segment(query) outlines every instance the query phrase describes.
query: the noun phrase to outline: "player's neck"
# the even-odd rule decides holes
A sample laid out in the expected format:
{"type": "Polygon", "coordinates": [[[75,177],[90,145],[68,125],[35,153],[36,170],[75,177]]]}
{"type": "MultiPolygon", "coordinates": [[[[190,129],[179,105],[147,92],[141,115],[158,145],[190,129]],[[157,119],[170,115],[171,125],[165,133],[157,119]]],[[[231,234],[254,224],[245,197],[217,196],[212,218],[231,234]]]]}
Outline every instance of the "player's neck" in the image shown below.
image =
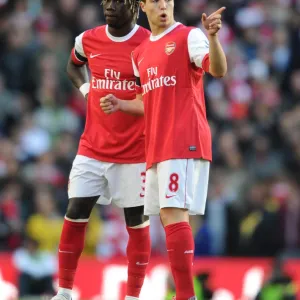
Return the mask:
{"type": "Polygon", "coordinates": [[[135,26],[137,24],[133,23],[129,23],[128,25],[125,25],[121,28],[116,28],[110,27],[108,24],[108,31],[112,36],[117,37],[121,37],[125,36],[131,32],[135,26]]]}
{"type": "Polygon", "coordinates": [[[161,34],[167,30],[169,28],[175,24],[176,22],[174,19],[171,23],[164,27],[156,26],[154,24],[150,24],[151,32],[152,32],[152,36],[156,36],[161,34]]]}

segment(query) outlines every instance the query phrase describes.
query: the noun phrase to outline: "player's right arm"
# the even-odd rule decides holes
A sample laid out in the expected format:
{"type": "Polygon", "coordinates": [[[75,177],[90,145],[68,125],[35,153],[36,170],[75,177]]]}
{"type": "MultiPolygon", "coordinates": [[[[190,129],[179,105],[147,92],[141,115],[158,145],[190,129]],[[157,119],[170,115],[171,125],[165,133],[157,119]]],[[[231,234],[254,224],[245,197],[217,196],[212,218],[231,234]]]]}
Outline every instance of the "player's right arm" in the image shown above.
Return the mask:
{"type": "Polygon", "coordinates": [[[215,12],[208,16],[204,13],[202,16],[202,23],[206,30],[208,35],[209,45],[209,60],[210,64],[209,69],[209,73],[216,78],[220,78],[225,76],[227,72],[227,62],[225,54],[218,37],[218,33],[222,26],[222,14],[226,8],[222,7],[215,12]]]}
{"type": "Polygon", "coordinates": [[[132,100],[124,100],[116,98],[114,95],[110,94],[100,99],[100,105],[103,111],[107,114],[111,114],[117,111],[121,111],[129,114],[138,115],[144,115],[144,106],[142,98],[142,94],[138,94],[136,95],[136,99],[132,100]]]}
{"type": "Polygon", "coordinates": [[[132,57],[132,62],[134,74],[136,78],[136,98],[133,100],[122,100],[115,97],[114,95],[110,94],[100,99],[100,105],[102,109],[106,114],[110,114],[115,112],[117,111],[121,111],[129,114],[138,115],[144,115],[144,106],[142,96],[142,90],[139,72],[135,62],[134,55],[132,57]]]}
{"type": "Polygon", "coordinates": [[[87,99],[89,91],[89,87],[90,87],[88,74],[86,65],[87,61],[88,61],[83,48],[82,38],[84,33],[82,33],[82,34],[75,38],[75,45],[71,53],[67,66],[67,72],[68,76],[72,82],[75,87],[78,88],[85,98],[87,99]]]}

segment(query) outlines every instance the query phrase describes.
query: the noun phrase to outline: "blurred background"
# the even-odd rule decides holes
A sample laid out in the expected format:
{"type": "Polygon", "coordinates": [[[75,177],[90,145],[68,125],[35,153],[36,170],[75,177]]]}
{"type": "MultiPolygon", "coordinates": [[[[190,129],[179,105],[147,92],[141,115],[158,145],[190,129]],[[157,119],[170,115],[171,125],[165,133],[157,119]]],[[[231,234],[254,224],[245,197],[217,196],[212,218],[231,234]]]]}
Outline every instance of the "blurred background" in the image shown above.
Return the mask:
{"type": "MultiPolygon", "coordinates": [[[[300,0],[229,0],[225,1],[191,0],[176,0],[176,20],[188,25],[201,27],[200,21],[202,12],[210,13],[222,6],[227,6],[220,38],[228,59],[228,74],[223,80],[216,80],[206,75],[205,86],[208,114],[213,136],[213,152],[214,162],[212,166],[206,216],[192,218],[197,257],[210,257],[207,261],[219,260],[223,263],[238,267],[251,261],[254,257],[263,258],[263,277],[255,293],[242,294],[242,282],[235,293],[231,288],[217,299],[278,299],[297,299],[280,297],[276,298],[257,295],[261,287],[270,283],[276,276],[281,279],[280,286],[292,286],[293,295],[300,280],[300,276],[285,274],[284,267],[291,259],[295,259],[297,265],[300,252],[300,0]],[[232,261],[233,256],[243,258],[232,261]]],[[[55,256],[68,200],[67,193],[68,177],[85,121],[85,101],[66,76],[65,67],[76,36],[87,29],[104,24],[101,0],[0,0],[0,252],[0,300],[15,299],[17,293],[30,294],[26,287],[31,285],[44,286],[42,293],[52,291],[47,282],[55,278],[56,270],[55,256]]],[[[123,212],[115,207],[96,207],[89,226],[83,262],[99,258],[104,265],[109,260],[124,257],[127,240],[123,212]]],[[[165,261],[164,233],[158,219],[153,218],[151,229],[152,233],[153,257],[165,261]]],[[[202,287],[212,276],[211,286],[221,288],[214,273],[219,271],[208,266],[212,273],[198,273],[202,287]]],[[[79,279],[78,289],[82,299],[92,299],[85,290],[79,279]]],[[[138,23],[148,28],[146,17],[141,12],[138,23]]],[[[97,287],[98,299],[115,300],[120,298],[101,298],[100,287],[97,287]]],[[[212,293],[200,299],[212,299],[212,293]]],[[[199,258],[199,263],[207,260],[199,258]]]]}

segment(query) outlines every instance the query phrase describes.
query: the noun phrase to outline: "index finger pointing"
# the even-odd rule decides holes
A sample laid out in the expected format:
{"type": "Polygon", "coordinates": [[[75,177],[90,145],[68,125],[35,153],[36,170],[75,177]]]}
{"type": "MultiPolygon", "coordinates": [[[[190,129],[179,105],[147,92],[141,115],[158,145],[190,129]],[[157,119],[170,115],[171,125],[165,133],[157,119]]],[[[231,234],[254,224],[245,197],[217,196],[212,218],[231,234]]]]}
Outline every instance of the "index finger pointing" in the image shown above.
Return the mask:
{"type": "Polygon", "coordinates": [[[211,17],[217,14],[222,14],[226,9],[226,7],[223,7],[219,9],[210,15],[209,17],[211,17]]]}

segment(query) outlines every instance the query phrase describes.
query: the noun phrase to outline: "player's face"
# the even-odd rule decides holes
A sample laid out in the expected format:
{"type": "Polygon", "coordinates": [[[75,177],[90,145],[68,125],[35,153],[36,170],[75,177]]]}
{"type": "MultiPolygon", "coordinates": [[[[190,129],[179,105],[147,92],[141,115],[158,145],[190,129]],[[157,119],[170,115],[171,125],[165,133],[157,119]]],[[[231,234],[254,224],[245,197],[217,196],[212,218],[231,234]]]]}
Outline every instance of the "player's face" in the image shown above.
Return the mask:
{"type": "Polygon", "coordinates": [[[130,9],[128,2],[125,4],[126,0],[103,0],[104,14],[106,19],[106,23],[111,27],[118,29],[121,29],[125,24],[132,23],[134,17],[132,12],[130,9]]]}
{"type": "Polygon", "coordinates": [[[148,18],[149,23],[157,27],[167,27],[174,22],[174,0],[146,0],[141,2],[141,8],[146,14],[148,18]]]}

